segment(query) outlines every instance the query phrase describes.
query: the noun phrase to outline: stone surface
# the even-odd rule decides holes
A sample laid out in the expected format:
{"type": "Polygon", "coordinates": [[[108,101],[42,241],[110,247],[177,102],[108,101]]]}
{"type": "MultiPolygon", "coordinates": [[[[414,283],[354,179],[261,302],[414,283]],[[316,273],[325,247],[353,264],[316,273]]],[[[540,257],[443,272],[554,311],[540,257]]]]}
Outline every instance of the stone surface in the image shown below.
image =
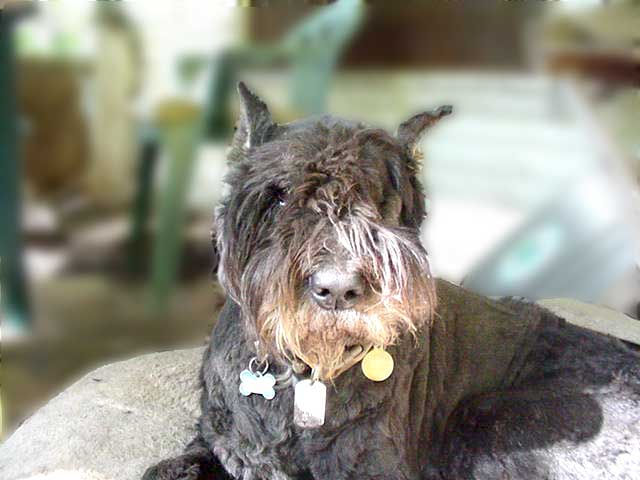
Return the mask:
{"type": "MultiPolygon", "coordinates": [[[[147,355],[103,367],[87,375],[51,401],[28,420],[0,447],[0,480],[138,480],[149,465],[179,453],[194,435],[196,418],[199,414],[197,377],[203,348],[147,355]]],[[[622,325],[624,331],[618,332],[628,335],[623,325],[635,327],[635,321],[624,315],[608,309],[570,300],[558,299],[540,302],[573,323],[613,334],[622,325]]]]}
{"type": "Polygon", "coordinates": [[[199,414],[199,390],[197,378],[203,349],[199,348],[146,355],[103,367],[87,375],[52,400],[24,423],[0,448],[0,480],[120,480],[139,479],[146,468],[157,461],[179,453],[195,433],[195,422],[199,414]]]}
{"type": "Polygon", "coordinates": [[[538,302],[543,306],[569,322],[578,326],[619,338],[640,346],[640,321],[634,319],[622,313],[604,306],[588,304],[576,300],[563,298],[543,300],[538,302]]]}

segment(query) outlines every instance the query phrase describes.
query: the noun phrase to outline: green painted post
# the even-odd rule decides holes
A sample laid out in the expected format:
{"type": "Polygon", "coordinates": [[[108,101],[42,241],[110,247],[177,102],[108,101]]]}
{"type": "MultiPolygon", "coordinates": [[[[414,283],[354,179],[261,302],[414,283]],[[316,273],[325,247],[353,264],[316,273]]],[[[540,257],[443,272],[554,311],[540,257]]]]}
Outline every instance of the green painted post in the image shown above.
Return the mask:
{"type": "Polygon", "coordinates": [[[197,149],[202,133],[201,113],[197,107],[185,101],[166,101],[157,116],[157,121],[161,148],[168,163],[168,169],[165,181],[161,189],[158,207],[158,224],[153,247],[151,279],[151,303],[152,311],[158,314],[166,313],[169,302],[169,297],[176,281],[181,255],[182,238],[188,186],[189,186],[197,149]]]}
{"type": "Polygon", "coordinates": [[[159,148],[158,135],[154,128],[148,127],[139,135],[140,141],[140,149],[138,157],[137,178],[136,182],[137,188],[131,215],[131,228],[128,247],[128,254],[127,267],[130,274],[137,275],[144,271],[146,251],[148,240],[149,221],[152,203],[152,189],[155,168],[158,162],[159,148]]]}
{"type": "Polygon", "coordinates": [[[30,309],[23,267],[20,212],[20,188],[21,170],[18,152],[18,119],[15,89],[15,59],[12,35],[12,17],[5,11],[0,11],[0,258],[0,283],[2,290],[2,302],[1,307],[4,326],[24,330],[30,325],[30,309]]]}

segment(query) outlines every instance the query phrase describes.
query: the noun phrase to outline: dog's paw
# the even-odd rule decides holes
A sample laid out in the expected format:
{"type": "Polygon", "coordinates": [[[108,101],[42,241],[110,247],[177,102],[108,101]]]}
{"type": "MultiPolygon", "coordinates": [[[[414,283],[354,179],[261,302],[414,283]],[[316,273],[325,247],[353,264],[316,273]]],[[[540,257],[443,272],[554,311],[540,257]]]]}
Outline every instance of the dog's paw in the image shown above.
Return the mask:
{"type": "Polygon", "coordinates": [[[200,466],[197,464],[186,462],[184,458],[179,457],[174,459],[165,460],[147,469],[143,475],[142,480],[197,480],[200,476],[200,466]]]}

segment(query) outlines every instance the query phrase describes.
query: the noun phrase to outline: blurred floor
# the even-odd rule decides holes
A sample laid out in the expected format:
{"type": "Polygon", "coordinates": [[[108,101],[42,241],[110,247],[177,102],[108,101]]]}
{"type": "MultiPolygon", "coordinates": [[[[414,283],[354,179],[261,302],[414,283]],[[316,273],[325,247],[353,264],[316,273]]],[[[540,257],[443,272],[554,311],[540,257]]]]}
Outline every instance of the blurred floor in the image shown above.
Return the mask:
{"type": "Polygon", "coordinates": [[[49,398],[86,372],[110,362],[150,351],[160,351],[203,344],[211,329],[222,301],[222,295],[210,277],[202,276],[179,286],[168,313],[161,317],[151,316],[147,308],[147,295],[143,286],[95,274],[64,275],[39,284],[32,291],[36,316],[33,334],[16,342],[4,342],[2,359],[3,379],[4,435],[9,434],[22,421],[49,398]]]}

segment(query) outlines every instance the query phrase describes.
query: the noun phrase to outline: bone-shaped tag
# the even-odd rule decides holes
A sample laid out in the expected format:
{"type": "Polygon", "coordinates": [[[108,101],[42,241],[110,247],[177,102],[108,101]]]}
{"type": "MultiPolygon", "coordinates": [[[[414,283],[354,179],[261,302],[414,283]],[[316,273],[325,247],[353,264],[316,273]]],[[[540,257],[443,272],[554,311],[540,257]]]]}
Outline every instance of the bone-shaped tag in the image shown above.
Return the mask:
{"type": "Polygon", "coordinates": [[[252,394],[257,394],[262,395],[265,399],[272,400],[275,396],[274,386],[276,382],[275,378],[271,373],[261,374],[260,372],[254,373],[247,369],[246,369],[241,372],[240,377],[241,382],[239,388],[240,393],[244,396],[248,396],[252,394]]]}

